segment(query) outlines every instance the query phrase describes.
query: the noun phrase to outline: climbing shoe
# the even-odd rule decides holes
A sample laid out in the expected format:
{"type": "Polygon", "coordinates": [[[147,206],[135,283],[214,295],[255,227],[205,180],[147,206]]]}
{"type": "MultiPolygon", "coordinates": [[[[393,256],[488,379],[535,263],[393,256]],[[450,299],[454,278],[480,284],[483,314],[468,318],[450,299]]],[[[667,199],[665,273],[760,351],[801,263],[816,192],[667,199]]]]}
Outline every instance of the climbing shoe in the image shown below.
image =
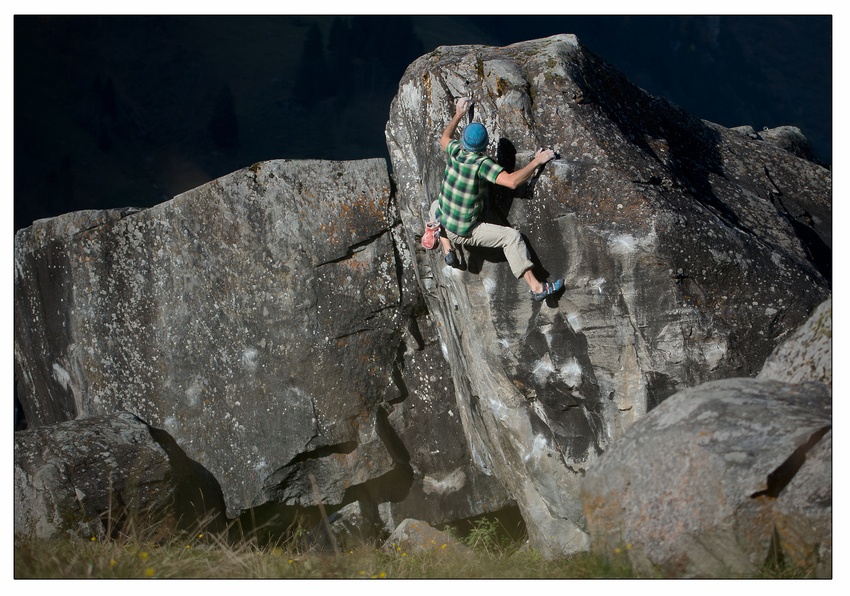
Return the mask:
{"type": "Polygon", "coordinates": [[[531,292],[535,301],[542,302],[549,296],[551,296],[563,290],[564,286],[562,279],[559,279],[552,283],[543,283],[543,291],[539,293],[531,292]]]}
{"type": "Polygon", "coordinates": [[[454,250],[453,250],[446,254],[445,259],[446,264],[450,266],[454,267],[458,266],[460,262],[454,250]]]}

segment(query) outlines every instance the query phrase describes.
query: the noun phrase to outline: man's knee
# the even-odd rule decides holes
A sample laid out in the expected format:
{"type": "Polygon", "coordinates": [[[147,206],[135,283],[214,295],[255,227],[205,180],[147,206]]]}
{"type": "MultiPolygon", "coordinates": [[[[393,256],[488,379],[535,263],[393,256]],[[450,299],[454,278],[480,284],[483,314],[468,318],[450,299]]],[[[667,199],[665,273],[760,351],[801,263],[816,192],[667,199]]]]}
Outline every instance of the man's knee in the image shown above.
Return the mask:
{"type": "Polygon", "coordinates": [[[507,228],[506,237],[506,241],[508,245],[517,246],[524,245],[524,241],[521,234],[518,229],[512,228],[507,228]]]}

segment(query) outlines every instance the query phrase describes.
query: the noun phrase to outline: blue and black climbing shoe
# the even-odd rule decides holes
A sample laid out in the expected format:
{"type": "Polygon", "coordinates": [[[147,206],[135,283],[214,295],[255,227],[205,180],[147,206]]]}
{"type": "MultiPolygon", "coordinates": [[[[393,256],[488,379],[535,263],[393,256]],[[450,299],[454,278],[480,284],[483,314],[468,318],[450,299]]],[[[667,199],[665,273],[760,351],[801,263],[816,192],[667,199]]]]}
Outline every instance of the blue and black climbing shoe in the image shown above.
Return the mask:
{"type": "Polygon", "coordinates": [[[544,301],[547,297],[552,296],[562,291],[564,287],[563,279],[559,279],[552,283],[543,283],[543,291],[539,293],[532,292],[534,300],[540,302],[544,301]]]}
{"type": "Polygon", "coordinates": [[[455,268],[460,262],[454,250],[451,250],[446,254],[445,259],[446,264],[455,268]]]}

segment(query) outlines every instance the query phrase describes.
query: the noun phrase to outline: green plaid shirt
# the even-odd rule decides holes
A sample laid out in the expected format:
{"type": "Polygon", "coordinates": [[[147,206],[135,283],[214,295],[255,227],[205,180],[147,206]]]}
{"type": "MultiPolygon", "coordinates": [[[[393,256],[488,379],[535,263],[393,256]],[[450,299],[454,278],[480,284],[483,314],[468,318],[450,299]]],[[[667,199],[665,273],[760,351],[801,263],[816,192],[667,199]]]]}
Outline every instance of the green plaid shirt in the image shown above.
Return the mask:
{"type": "Polygon", "coordinates": [[[460,236],[466,236],[478,219],[483,207],[481,198],[485,189],[484,181],[495,183],[496,177],[504,170],[490,158],[464,150],[459,140],[451,140],[447,146],[448,161],[442,185],[436,217],[444,228],[460,236]]]}

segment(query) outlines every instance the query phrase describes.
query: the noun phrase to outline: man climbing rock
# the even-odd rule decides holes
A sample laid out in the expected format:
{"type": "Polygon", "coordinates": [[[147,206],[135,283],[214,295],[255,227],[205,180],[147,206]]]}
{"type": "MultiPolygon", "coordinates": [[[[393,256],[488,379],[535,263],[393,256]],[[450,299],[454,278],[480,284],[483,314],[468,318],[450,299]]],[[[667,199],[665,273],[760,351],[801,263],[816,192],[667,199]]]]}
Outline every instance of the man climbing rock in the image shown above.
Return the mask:
{"type": "Polygon", "coordinates": [[[466,97],[457,101],[455,115],[442,133],[441,145],[447,153],[447,164],[439,198],[430,207],[430,221],[439,221],[442,229],[440,239],[447,264],[453,266],[460,264],[452,245],[502,248],[515,277],[527,282],[535,300],[541,301],[563,289],[563,280],[559,279],[552,283],[541,283],[532,272],[533,264],[520,232],[512,228],[481,221],[485,181],[514,189],[530,179],[538,168],[554,158],[555,154],[551,149],[539,149],[530,164],[515,172],[509,173],[491,159],[483,154],[490,142],[484,125],[473,122],[466,126],[462,135],[462,142],[452,139],[462,118],[467,112],[471,103],[466,97]]]}

